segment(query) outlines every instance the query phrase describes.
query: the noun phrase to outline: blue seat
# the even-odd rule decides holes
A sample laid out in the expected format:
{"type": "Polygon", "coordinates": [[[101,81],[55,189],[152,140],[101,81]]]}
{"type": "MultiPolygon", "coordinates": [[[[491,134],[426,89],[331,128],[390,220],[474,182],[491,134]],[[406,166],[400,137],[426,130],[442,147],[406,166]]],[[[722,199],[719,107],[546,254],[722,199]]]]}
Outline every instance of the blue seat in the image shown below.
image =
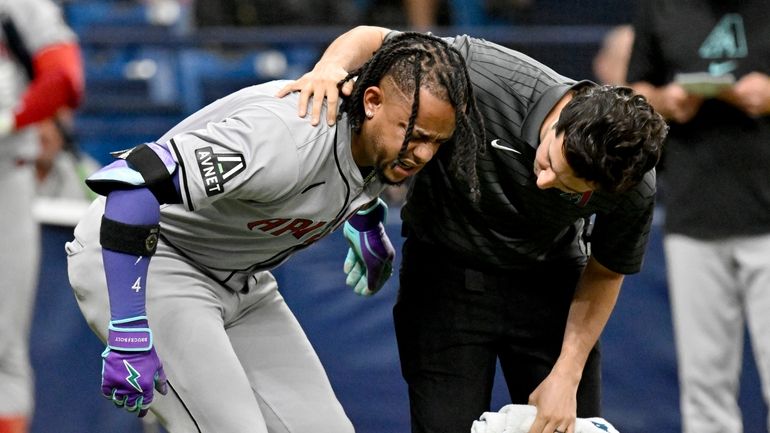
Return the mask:
{"type": "Polygon", "coordinates": [[[83,49],[83,55],[86,74],[86,95],[82,111],[89,113],[106,112],[165,112],[170,111],[181,112],[177,74],[177,63],[173,50],[154,47],[92,48],[83,49]]]}
{"type": "Polygon", "coordinates": [[[269,49],[235,50],[228,51],[208,49],[193,48],[181,50],[178,54],[179,68],[180,101],[185,111],[190,113],[215,100],[244,87],[279,78],[286,78],[289,71],[289,61],[287,57],[282,51],[269,49]]]}
{"type": "Polygon", "coordinates": [[[144,25],[148,24],[147,13],[146,7],[140,3],[135,1],[121,0],[113,0],[109,1],[101,0],[84,0],[76,2],[68,2],[63,5],[63,10],[66,18],[70,26],[78,33],[92,25],[97,24],[103,24],[129,26],[144,25]]]}

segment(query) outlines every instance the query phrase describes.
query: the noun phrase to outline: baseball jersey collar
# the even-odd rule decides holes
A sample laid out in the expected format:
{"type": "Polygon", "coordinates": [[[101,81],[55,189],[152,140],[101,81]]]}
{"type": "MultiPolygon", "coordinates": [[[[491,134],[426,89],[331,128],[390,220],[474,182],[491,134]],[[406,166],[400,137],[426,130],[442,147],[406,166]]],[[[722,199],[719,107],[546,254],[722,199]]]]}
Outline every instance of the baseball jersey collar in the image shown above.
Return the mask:
{"type": "Polygon", "coordinates": [[[534,149],[538,148],[540,141],[540,132],[541,126],[545,118],[558,101],[569,91],[587,85],[596,85],[590,81],[584,80],[579,82],[567,83],[558,84],[547,89],[536,102],[525,119],[522,130],[522,138],[534,149]]]}
{"type": "Polygon", "coordinates": [[[336,123],[336,141],[335,145],[339,156],[339,162],[352,181],[352,185],[360,186],[364,185],[364,178],[360,170],[356,164],[352,154],[352,133],[347,114],[343,113],[336,123]]]}

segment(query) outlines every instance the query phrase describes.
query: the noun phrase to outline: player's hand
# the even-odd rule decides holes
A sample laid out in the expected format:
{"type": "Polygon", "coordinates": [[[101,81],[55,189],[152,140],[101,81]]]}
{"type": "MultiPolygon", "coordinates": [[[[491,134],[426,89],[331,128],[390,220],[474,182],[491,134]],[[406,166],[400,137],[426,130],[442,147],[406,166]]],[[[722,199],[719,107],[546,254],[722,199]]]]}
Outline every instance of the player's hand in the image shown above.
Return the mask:
{"type": "Polygon", "coordinates": [[[355,293],[366,297],[378,292],[392,274],[395,251],[385,232],[383,224],[387,214],[387,205],[379,198],[377,203],[368,209],[357,212],[344,224],[343,233],[350,246],[343,269],[347,275],[346,284],[354,289],[355,293]]]}
{"type": "Polygon", "coordinates": [[[136,318],[128,321],[114,321],[110,323],[108,346],[102,354],[103,361],[102,368],[102,394],[117,406],[136,413],[140,417],[145,416],[153,400],[153,388],[163,395],[167,394],[167,383],[165,374],[161,363],[152,344],[152,334],[147,324],[146,318],[136,318]]]}
{"type": "MultiPolygon", "coordinates": [[[[339,66],[330,64],[323,64],[319,62],[312,71],[305,74],[297,80],[288,84],[278,91],[276,97],[282,97],[295,91],[300,91],[298,116],[305,117],[307,113],[308,103],[311,97],[313,101],[311,109],[311,124],[315,126],[319,124],[321,111],[324,99],[327,98],[327,123],[331,126],[336,122],[337,110],[337,105],[340,95],[338,83],[344,79],[348,73],[345,69],[339,66]]],[[[349,80],[342,86],[341,91],[343,95],[348,96],[352,93],[353,81],[349,80]]]]}
{"type": "Polygon", "coordinates": [[[529,396],[529,404],[537,407],[537,414],[528,433],[553,433],[557,431],[567,433],[574,433],[576,420],[576,396],[579,379],[575,380],[562,374],[555,367],[551,372],[529,396]]]}

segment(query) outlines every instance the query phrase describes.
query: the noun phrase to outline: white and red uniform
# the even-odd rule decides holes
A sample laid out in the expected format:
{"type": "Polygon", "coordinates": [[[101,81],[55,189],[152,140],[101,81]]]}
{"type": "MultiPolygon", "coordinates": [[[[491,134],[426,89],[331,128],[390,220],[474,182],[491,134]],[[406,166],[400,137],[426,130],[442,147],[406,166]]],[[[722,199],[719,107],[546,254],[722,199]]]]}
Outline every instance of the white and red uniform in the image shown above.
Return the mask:
{"type": "Polygon", "coordinates": [[[38,137],[35,130],[26,126],[50,117],[61,107],[78,105],[83,86],[82,68],[75,35],[65,23],[57,6],[49,0],[0,0],[0,17],[12,22],[30,59],[34,76],[30,77],[10,46],[5,31],[0,31],[0,115],[4,119],[0,139],[0,192],[3,204],[0,208],[0,237],[6,247],[0,255],[0,321],[0,431],[7,426],[23,429],[33,410],[33,384],[28,341],[34,302],[40,249],[39,228],[32,218],[31,209],[35,185],[33,161],[37,153],[38,137]]]}

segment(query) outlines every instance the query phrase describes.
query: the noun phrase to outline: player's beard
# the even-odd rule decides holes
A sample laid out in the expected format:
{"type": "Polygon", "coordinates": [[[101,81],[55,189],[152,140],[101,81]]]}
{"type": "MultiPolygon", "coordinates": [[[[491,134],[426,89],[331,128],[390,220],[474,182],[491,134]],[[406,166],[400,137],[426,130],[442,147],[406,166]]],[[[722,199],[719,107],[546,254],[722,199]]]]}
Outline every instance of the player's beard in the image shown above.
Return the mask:
{"type": "Polygon", "coordinates": [[[393,167],[397,164],[397,160],[389,163],[383,163],[375,167],[375,174],[379,180],[383,183],[387,185],[395,186],[399,186],[403,184],[409,177],[405,178],[400,181],[395,181],[387,177],[386,172],[386,167],[393,167]]]}
{"type": "MultiPolygon", "coordinates": [[[[375,175],[380,182],[387,185],[398,186],[404,183],[408,178],[403,179],[400,181],[395,181],[389,178],[386,173],[387,169],[395,167],[398,163],[400,155],[395,160],[388,162],[384,161],[374,166],[375,175]]],[[[374,139],[374,148],[376,149],[380,156],[384,156],[385,146],[380,137],[376,136],[374,139]]]]}

